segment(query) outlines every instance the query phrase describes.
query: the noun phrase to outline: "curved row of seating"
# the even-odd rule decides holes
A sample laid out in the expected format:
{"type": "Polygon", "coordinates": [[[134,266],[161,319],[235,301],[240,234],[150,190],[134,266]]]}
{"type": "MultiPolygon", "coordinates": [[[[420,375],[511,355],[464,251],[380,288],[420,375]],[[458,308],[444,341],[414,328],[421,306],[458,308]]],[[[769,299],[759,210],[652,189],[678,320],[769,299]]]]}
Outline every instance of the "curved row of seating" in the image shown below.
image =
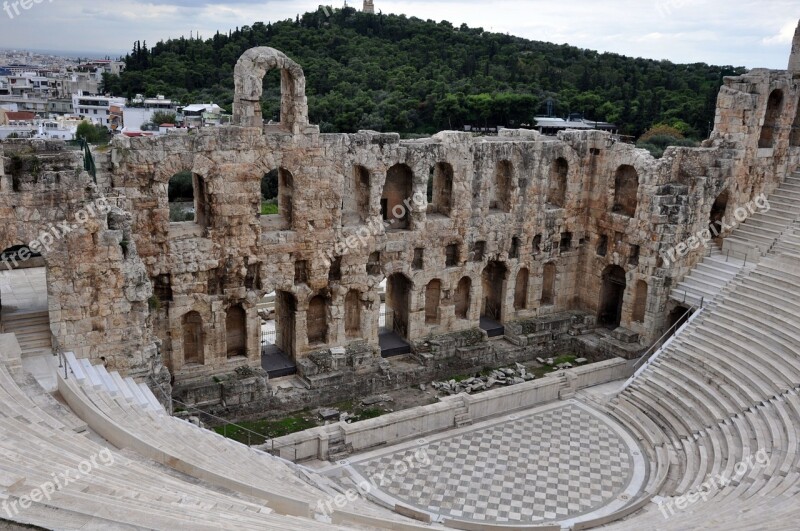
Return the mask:
{"type": "MultiPolygon", "coordinates": [[[[58,376],[59,391],[71,408],[105,439],[121,448],[127,448],[157,462],[210,484],[259,499],[277,513],[314,520],[334,516],[324,507],[326,501],[341,494],[341,488],[318,474],[251,447],[242,444],[168,414],[146,386],[123,378],[116,372],[109,373],[102,365],[93,366],[85,359],[79,360],[67,352],[68,377],[58,376]]],[[[425,529],[414,521],[358,498],[348,501],[346,510],[337,511],[336,520],[349,522],[351,528],[371,528],[375,522],[383,522],[386,528],[409,529],[425,529]]]]}
{"type": "Polygon", "coordinates": [[[54,529],[111,529],[134,528],[159,529],[267,529],[282,530],[333,529],[332,525],[303,518],[281,515],[263,505],[257,498],[200,484],[193,478],[175,473],[165,473],[163,466],[104,444],[88,430],[78,434],[73,427],[80,423],[65,408],[61,408],[42,390],[35,394],[26,383],[24,373],[12,364],[0,361],[0,498],[4,504],[0,517],[17,522],[54,529]],[[27,391],[21,390],[16,381],[22,381],[27,391]]]}
{"type": "MultiPolygon", "coordinates": [[[[639,512],[607,527],[614,529],[794,529],[800,513],[800,315],[800,269],[796,266],[800,253],[800,225],[794,222],[779,230],[769,252],[752,268],[742,271],[727,285],[712,307],[684,328],[648,367],[608,404],[609,413],[639,438],[648,453],[662,447],[670,453],[669,477],[656,497],[639,512]]],[[[800,181],[783,186],[782,190],[795,186],[800,197],[800,181]]]]}

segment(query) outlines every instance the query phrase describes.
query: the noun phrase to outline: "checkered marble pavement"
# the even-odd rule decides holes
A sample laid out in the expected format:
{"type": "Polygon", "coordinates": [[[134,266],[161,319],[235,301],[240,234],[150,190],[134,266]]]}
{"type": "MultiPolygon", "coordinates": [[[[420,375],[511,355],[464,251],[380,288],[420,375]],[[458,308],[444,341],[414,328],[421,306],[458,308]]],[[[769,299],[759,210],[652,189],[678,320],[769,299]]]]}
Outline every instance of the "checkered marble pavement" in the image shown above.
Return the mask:
{"type": "Polygon", "coordinates": [[[365,478],[384,472],[384,482],[378,486],[382,492],[412,507],[450,518],[501,523],[535,523],[562,520],[590,512],[604,506],[621,494],[631,481],[633,462],[628,446],[603,420],[571,402],[562,406],[431,442],[423,447],[428,458],[421,464],[417,447],[353,463],[353,467],[365,478]],[[397,473],[396,464],[404,460],[411,465],[405,473],[397,473]]]}

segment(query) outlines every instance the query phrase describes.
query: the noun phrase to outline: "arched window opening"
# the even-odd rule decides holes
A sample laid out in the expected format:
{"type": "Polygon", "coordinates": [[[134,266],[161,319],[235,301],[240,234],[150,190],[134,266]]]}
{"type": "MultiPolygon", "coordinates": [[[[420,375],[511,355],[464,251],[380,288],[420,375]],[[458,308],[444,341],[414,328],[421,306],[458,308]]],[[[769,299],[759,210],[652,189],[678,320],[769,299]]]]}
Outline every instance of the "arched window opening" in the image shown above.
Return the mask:
{"type": "Polygon", "coordinates": [[[634,217],[637,206],[637,198],[639,185],[638,174],[634,167],[627,165],[622,165],[617,170],[615,174],[614,185],[614,198],[612,211],[629,217],[634,217]]]}
{"type": "Polygon", "coordinates": [[[449,217],[451,213],[452,203],[453,181],[454,174],[452,166],[445,162],[439,162],[433,168],[429,183],[430,192],[428,198],[429,203],[428,210],[428,214],[438,214],[449,217]]]}
{"type": "Polygon", "coordinates": [[[388,223],[387,230],[404,230],[410,228],[410,214],[409,207],[412,203],[412,195],[413,173],[406,164],[396,164],[388,170],[381,200],[381,210],[383,220],[388,223]]]}
{"type": "Polygon", "coordinates": [[[766,112],[759,140],[759,148],[772,148],[777,139],[779,123],[783,104],[783,90],[777,89],[772,91],[768,99],[766,112]]]}

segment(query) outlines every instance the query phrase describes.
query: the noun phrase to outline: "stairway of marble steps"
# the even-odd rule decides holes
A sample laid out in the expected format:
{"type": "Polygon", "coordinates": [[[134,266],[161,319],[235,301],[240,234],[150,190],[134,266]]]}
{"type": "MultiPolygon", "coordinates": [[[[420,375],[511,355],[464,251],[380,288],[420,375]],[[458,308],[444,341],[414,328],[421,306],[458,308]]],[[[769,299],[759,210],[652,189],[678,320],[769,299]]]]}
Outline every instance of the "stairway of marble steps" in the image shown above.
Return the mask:
{"type": "MultiPolygon", "coordinates": [[[[680,303],[700,307],[715,300],[723,288],[747,265],[744,259],[723,254],[713,242],[709,247],[709,252],[670,293],[670,298],[680,303]]],[[[753,266],[752,261],[749,267],[753,266]]]]}
{"type": "Polygon", "coordinates": [[[21,348],[23,357],[29,357],[47,354],[52,355],[52,345],[49,314],[46,310],[42,312],[34,312],[3,315],[2,320],[3,333],[14,333],[21,348]]]}
{"type": "MultiPolygon", "coordinates": [[[[20,388],[13,376],[20,364],[3,360],[0,364],[0,500],[7,502],[12,509],[11,519],[16,522],[52,529],[111,529],[126,528],[211,530],[224,528],[251,529],[311,530],[344,529],[311,520],[275,514],[254,497],[228,493],[201,484],[193,478],[176,474],[166,474],[160,465],[146,460],[129,458],[126,454],[76,432],[65,419],[68,412],[42,409],[37,405],[39,398],[20,388]],[[12,504],[59,475],[67,473],[73,481],[16,514],[12,504]],[[96,464],[85,475],[79,471],[94,457],[96,464]]],[[[40,388],[39,395],[47,394],[40,388]]]]}
{"type": "MultiPolygon", "coordinates": [[[[800,358],[796,353],[800,338],[800,270],[796,266],[796,255],[800,257],[800,240],[792,229],[786,233],[767,258],[731,287],[730,291],[704,319],[687,327],[662,355],[628,389],[611,402],[609,411],[641,438],[669,448],[673,456],[672,476],[663,493],[681,495],[721,470],[730,476],[735,463],[763,448],[771,455],[770,469],[749,471],[746,477],[715,494],[713,503],[704,503],[680,518],[716,518],[718,501],[730,495],[738,512],[750,502],[755,511],[768,497],[782,498],[800,493],[800,459],[797,452],[800,435],[800,358]]],[[[683,529],[677,521],[667,521],[659,511],[654,517],[658,529],[683,529]]],[[[800,516],[800,509],[795,500],[793,518],[800,516]]],[[[631,529],[644,524],[634,517],[631,529]]]]}
{"type": "Polygon", "coordinates": [[[770,209],[766,212],[756,212],[751,215],[728,236],[723,241],[723,250],[721,252],[714,243],[709,245],[709,254],[671,291],[670,296],[675,301],[698,306],[717,297],[718,293],[737,272],[749,262],[751,266],[759,257],[767,252],[800,215],[800,174],[796,172],[785,180],[768,198],[770,209]],[[743,256],[750,256],[746,261],[743,256]]]}
{"type": "Polygon", "coordinates": [[[800,214],[800,172],[796,171],[787,177],[781,185],[769,195],[768,200],[770,208],[767,212],[757,212],[751,215],[728,236],[723,241],[723,253],[732,252],[740,255],[749,254],[756,257],[767,253],[789,224],[797,219],[800,214]]]}
{"type": "MultiPolygon", "coordinates": [[[[102,365],[93,365],[84,359],[77,359],[71,352],[66,355],[71,377],[65,379],[59,376],[59,388],[74,410],[82,410],[88,407],[127,436],[118,445],[154,458],[160,463],[220,487],[257,497],[278,513],[300,513],[312,518],[318,503],[340,493],[332,482],[316,473],[232,440],[168,414],[145,384],[137,384],[129,378],[123,378],[116,372],[109,373],[102,365]],[[80,400],[81,404],[73,404],[72,399],[80,400]]],[[[399,524],[404,529],[426,529],[411,520],[358,498],[337,514],[352,529],[363,529],[360,517],[364,516],[375,521],[383,521],[387,529],[399,524]]],[[[87,416],[86,423],[105,437],[107,431],[87,416]]]]}

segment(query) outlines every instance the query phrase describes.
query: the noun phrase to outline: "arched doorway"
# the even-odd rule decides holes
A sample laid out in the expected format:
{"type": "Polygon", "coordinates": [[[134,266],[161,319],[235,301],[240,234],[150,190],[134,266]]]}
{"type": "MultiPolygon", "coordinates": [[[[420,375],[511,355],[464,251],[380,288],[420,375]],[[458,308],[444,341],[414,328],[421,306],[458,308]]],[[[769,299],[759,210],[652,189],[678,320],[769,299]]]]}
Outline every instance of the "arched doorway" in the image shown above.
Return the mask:
{"type": "Polygon", "coordinates": [[[387,318],[387,327],[389,327],[388,319],[391,318],[391,325],[390,329],[399,335],[404,338],[408,338],[409,330],[409,308],[411,292],[413,285],[411,281],[404,275],[400,273],[395,273],[388,277],[386,287],[386,305],[389,315],[387,318]]]}
{"type": "Polygon", "coordinates": [[[500,322],[502,318],[503,284],[506,274],[506,268],[504,264],[496,261],[491,261],[485,268],[482,275],[482,283],[483,297],[481,305],[481,317],[488,318],[500,322]]]}
{"type": "Polygon", "coordinates": [[[721,223],[724,218],[727,208],[729,193],[727,189],[719,194],[712,205],[709,218],[709,229],[712,235],[717,235],[721,232],[722,223],[721,223]]]}
{"type": "Polygon", "coordinates": [[[623,299],[626,286],[625,272],[620,266],[614,265],[610,265],[602,272],[602,286],[598,316],[598,325],[611,329],[617,328],[621,322],[623,299]]]}

